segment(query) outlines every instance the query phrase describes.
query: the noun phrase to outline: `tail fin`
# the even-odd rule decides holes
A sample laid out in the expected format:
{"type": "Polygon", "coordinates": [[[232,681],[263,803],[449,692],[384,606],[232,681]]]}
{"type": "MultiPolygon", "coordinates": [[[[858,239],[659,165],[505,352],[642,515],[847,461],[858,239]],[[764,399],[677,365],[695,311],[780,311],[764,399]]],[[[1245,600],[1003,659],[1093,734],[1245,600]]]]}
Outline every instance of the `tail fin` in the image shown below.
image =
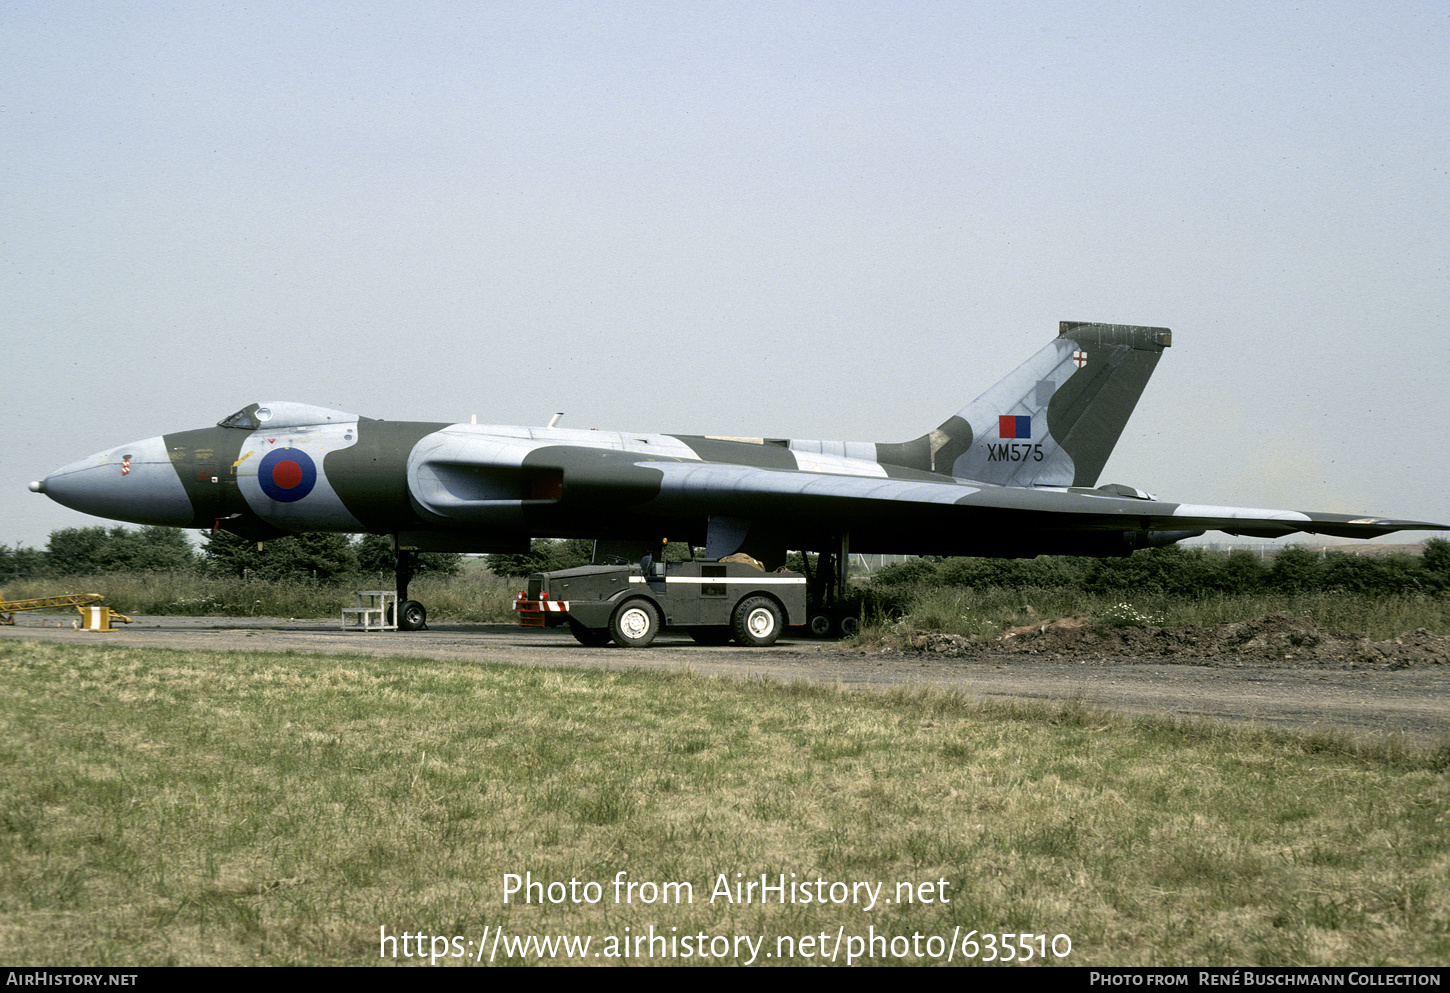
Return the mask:
{"type": "Polygon", "coordinates": [[[877,444],[877,459],[883,463],[906,466],[1001,485],[1093,486],[1171,337],[1170,329],[1063,321],[1058,337],[1023,365],[928,435],[903,444],[877,444]]]}

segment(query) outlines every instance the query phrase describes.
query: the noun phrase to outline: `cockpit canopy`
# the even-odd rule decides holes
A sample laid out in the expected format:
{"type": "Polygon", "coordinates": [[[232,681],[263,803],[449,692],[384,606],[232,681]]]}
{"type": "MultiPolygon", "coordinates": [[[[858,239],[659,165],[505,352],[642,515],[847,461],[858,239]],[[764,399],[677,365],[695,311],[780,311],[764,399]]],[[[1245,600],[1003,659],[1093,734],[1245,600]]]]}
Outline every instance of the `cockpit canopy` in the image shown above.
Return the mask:
{"type": "Polygon", "coordinates": [[[290,428],[317,425],[355,422],[368,419],[342,411],[289,401],[276,401],[251,404],[218,422],[218,427],[251,430],[259,430],[263,428],[290,428]]]}

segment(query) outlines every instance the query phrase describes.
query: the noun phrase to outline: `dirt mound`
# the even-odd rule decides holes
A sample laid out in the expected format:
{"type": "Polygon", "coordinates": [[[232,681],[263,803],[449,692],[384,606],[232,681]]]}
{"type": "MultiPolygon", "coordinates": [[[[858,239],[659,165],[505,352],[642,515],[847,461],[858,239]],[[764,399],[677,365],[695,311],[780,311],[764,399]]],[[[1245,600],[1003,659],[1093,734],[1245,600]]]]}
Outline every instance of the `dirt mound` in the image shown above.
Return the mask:
{"type": "Polygon", "coordinates": [[[1213,626],[1183,626],[1179,627],[1094,625],[1087,617],[1076,615],[1010,629],[996,640],[976,640],[956,635],[916,632],[905,636],[903,648],[947,657],[988,652],[1005,652],[1060,656],[1087,654],[1102,656],[1136,656],[1164,660],[1196,661],[1208,657],[1230,657],[1246,662],[1280,662],[1374,668],[1401,668],[1413,665],[1450,665],[1450,637],[1433,634],[1422,628],[1388,641],[1372,642],[1362,636],[1322,629],[1309,618],[1272,614],[1252,620],[1213,626]]]}

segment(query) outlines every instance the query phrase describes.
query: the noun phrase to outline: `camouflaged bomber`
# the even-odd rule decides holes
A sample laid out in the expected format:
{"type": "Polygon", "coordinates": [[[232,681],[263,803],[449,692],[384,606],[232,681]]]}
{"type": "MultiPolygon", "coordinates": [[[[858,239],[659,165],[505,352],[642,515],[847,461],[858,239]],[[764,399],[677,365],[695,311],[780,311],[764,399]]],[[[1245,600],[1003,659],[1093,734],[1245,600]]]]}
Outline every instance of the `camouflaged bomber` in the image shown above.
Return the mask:
{"type": "MultiPolygon", "coordinates": [[[[253,403],[211,427],[159,436],[111,448],[58,470],[30,488],[81,512],[140,524],[223,529],[258,540],[315,530],[393,535],[399,591],[404,599],[417,550],[521,551],[532,537],[576,537],[654,542],[666,537],[704,546],[710,559],[743,550],[775,569],[790,549],[822,552],[808,583],[812,610],[839,621],[849,551],[1023,557],[1047,553],[1107,556],[1168,544],[1208,530],[1270,538],[1300,532],[1366,538],[1401,530],[1444,530],[1447,525],[1369,516],[1175,503],[1124,485],[1098,486],[1100,473],[1171,337],[1167,328],[1064,322],[1057,337],[1010,375],[934,429],[906,443],[880,443],[615,432],[560,428],[383,421],[293,402],[253,403]]],[[[422,626],[423,606],[408,600],[399,619],[404,627],[422,626]]]]}

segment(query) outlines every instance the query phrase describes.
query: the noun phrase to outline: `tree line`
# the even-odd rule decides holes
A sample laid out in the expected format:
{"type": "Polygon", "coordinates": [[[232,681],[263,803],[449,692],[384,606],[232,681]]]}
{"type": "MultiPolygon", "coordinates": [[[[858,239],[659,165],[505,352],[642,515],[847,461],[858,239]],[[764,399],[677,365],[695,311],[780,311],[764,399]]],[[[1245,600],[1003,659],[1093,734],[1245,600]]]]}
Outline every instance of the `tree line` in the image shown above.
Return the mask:
{"type": "MultiPolygon", "coordinates": [[[[155,526],[136,528],[95,526],[52,531],[45,549],[0,546],[0,581],[122,572],[187,571],[260,579],[328,579],[357,574],[391,573],[395,564],[391,541],[387,536],[316,533],[283,537],[260,543],[221,531],[202,534],[202,548],[196,549],[182,529],[155,526]]],[[[423,553],[417,571],[454,574],[461,570],[462,556],[451,553],[423,553]]]]}
{"type": "MultiPolygon", "coordinates": [[[[1303,593],[1333,591],[1361,593],[1450,592],[1450,541],[1438,538],[1427,541],[1422,555],[1397,554],[1373,556],[1285,547],[1266,559],[1245,549],[1224,553],[1202,548],[1177,546],[1139,551],[1126,558],[1043,556],[1035,559],[917,558],[878,569],[871,584],[881,590],[914,586],[1026,588],[1069,588],[1098,593],[1162,592],[1189,597],[1266,592],[1303,593]]],[[[392,543],[386,536],[309,533],[259,543],[224,532],[204,533],[198,550],[180,528],[97,526],[53,531],[45,549],[0,546],[0,580],[154,571],[187,571],[260,579],[330,579],[358,574],[392,573],[392,543]]],[[[592,541],[535,539],[527,553],[487,555],[489,569],[500,576],[520,576],[588,563],[592,541]]],[[[462,556],[450,553],[423,553],[418,571],[450,575],[461,571],[462,556]]]]}
{"type": "MultiPolygon", "coordinates": [[[[334,534],[316,532],[256,542],[223,531],[203,533],[201,549],[195,547],[182,529],[154,526],[134,528],[93,526],[52,531],[45,549],[0,546],[0,580],[104,574],[119,572],[186,571],[261,579],[329,579],[342,576],[393,572],[394,562],[391,540],[387,536],[334,534]]],[[[491,554],[484,557],[490,570],[497,575],[514,577],[588,564],[594,545],[591,539],[533,539],[528,552],[491,554]]],[[[416,572],[452,575],[461,571],[462,556],[454,553],[421,553],[416,572]]]]}
{"type": "Polygon", "coordinates": [[[873,575],[873,585],[879,588],[910,586],[1072,588],[1094,593],[1161,592],[1187,597],[1225,594],[1343,592],[1363,594],[1450,591],[1450,542],[1439,538],[1428,541],[1422,554],[1363,555],[1286,546],[1267,559],[1245,549],[1225,553],[1203,548],[1174,546],[1137,551],[1129,557],[1101,559],[1046,555],[1035,559],[919,558],[883,567],[873,575]]]}

